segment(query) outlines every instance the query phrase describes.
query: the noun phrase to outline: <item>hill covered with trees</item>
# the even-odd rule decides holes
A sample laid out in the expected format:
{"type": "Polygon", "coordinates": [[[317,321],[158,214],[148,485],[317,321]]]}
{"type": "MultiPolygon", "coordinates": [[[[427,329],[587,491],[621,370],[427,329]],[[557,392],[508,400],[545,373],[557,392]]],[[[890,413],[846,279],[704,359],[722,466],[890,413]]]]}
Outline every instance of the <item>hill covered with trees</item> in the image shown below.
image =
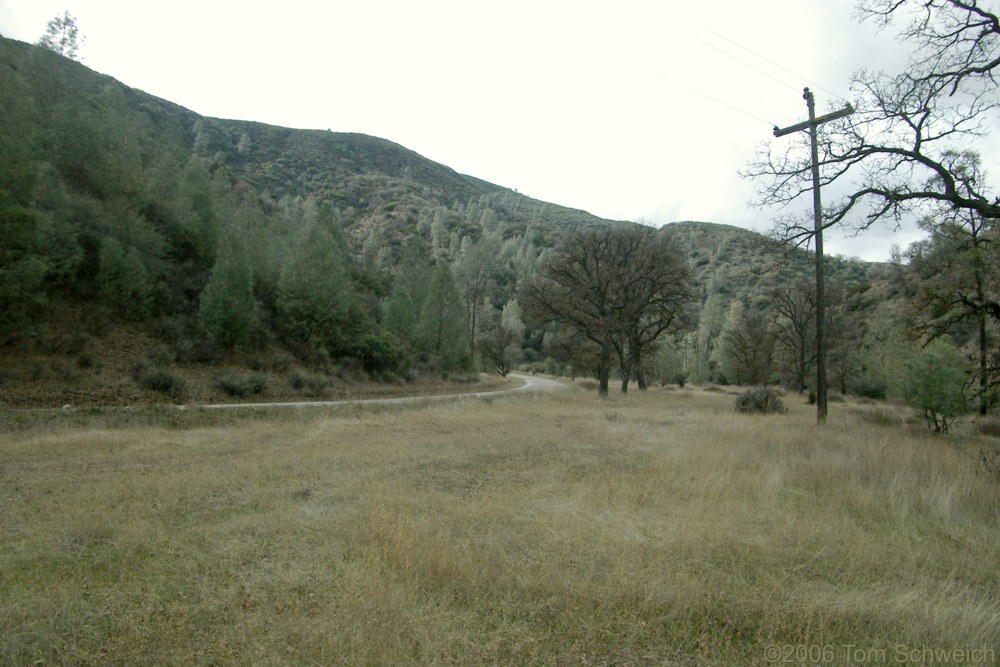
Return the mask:
{"type": "MultiPolygon", "coordinates": [[[[476,334],[510,301],[519,278],[531,272],[538,254],[567,230],[608,223],[584,212],[538,201],[437,164],[389,141],[363,135],[286,129],[255,123],[207,118],[129,87],[50,50],[0,38],[0,97],[5,121],[0,129],[0,147],[5,157],[0,174],[2,272],[0,276],[0,336],[5,356],[23,356],[25,350],[61,350],[84,360],[111,323],[127,324],[159,341],[154,367],[217,362],[240,350],[284,351],[308,368],[391,378],[418,368],[449,371],[472,368],[476,334]]],[[[9,387],[25,376],[12,363],[4,384],[9,387]]]]}
{"type": "MultiPolygon", "coordinates": [[[[0,352],[7,360],[0,382],[0,400],[17,404],[37,381],[59,386],[34,402],[142,400],[161,395],[205,397],[183,379],[210,372],[205,383],[221,396],[259,393],[280,382],[302,393],[324,395],[334,380],[393,380],[424,372],[447,373],[523,367],[552,372],[595,374],[593,350],[558,323],[526,325],[519,300],[525,285],[560,242],[583,230],[629,225],[530,198],[442,166],[383,138],[209,118],[129,87],[47,49],[0,38],[0,152],[0,352]]],[[[813,359],[810,256],[746,230],[699,221],[668,224],[659,233],[690,269],[691,300],[666,333],[648,345],[637,377],[653,382],[780,383],[806,391],[813,359]]],[[[832,257],[828,266],[834,302],[831,308],[833,383],[840,391],[886,395],[905,355],[907,295],[914,291],[911,268],[832,257]]]]}

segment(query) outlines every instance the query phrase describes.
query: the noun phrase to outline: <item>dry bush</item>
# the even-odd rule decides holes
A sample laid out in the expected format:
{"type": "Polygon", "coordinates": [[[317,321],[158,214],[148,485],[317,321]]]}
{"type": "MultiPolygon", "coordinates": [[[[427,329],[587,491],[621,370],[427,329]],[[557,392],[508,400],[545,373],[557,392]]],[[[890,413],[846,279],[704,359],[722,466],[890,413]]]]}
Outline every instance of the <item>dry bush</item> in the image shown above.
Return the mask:
{"type": "Polygon", "coordinates": [[[145,388],[154,391],[165,394],[176,400],[184,398],[187,388],[187,383],[184,377],[176,371],[161,366],[153,365],[146,361],[140,361],[133,364],[131,374],[133,380],[145,388]]]}
{"type": "Polygon", "coordinates": [[[300,370],[292,373],[289,378],[289,382],[292,388],[311,397],[321,397],[326,395],[328,389],[333,383],[333,379],[327,375],[322,373],[312,373],[300,370]]]}
{"type": "Polygon", "coordinates": [[[220,375],[215,378],[215,385],[232,397],[242,398],[262,393],[267,384],[268,378],[267,373],[257,372],[239,374],[233,373],[228,373],[220,375]]]}
{"type": "Polygon", "coordinates": [[[885,404],[879,404],[875,402],[866,402],[865,399],[860,399],[857,405],[865,407],[856,407],[849,409],[848,413],[864,423],[876,426],[890,428],[899,428],[903,426],[906,420],[899,413],[898,409],[885,404]]]}
{"type": "Polygon", "coordinates": [[[755,387],[747,390],[736,398],[733,406],[737,412],[745,414],[761,414],[765,415],[776,414],[785,414],[789,411],[784,405],[779,392],[773,388],[763,387],[755,387]]]}

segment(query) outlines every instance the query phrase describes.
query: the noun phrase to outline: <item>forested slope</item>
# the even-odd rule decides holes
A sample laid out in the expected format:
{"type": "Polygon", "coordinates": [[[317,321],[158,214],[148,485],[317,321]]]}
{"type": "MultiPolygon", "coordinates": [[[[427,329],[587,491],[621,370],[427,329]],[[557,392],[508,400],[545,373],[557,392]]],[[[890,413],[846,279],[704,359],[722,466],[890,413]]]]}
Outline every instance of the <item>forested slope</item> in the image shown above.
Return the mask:
{"type": "MultiPolygon", "coordinates": [[[[390,141],[357,134],[279,128],[258,123],[208,118],[132,88],[45,49],[0,38],[0,149],[5,157],[0,168],[0,348],[9,359],[45,351],[88,350],[114,323],[161,341],[156,367],[216,362],[242,350],[284,350],[311,369],[392,377],[411,368],[469,369],[478,326],[511,299],[519,277],[531,271],[539,252],[569,229],[608,222],[584,212],[534,200],[428,160],[390,141]],[[75,343],[59,342],[69,328],[75,332],[75,343]]],[[[6,387],[39,372],[7,372],[6,387]]]]}
{"type": "MultiPolygon", "coordinates": [[[[8,397],[23,392],[30,377],[87,384],[104,368],[103,380],[171,393],[170,375],[205,364],[247,363],[320,395],[332,377],[398,378],[422,371],[446,372],[489,368],[477,352],[480,339],[519,317],[518,288],[536,269],[540,257],[566,234],[588,226],[622,224],[538,200],[454,171],[387,140],[358,134],[282,128],[259,123],[208,118],[125,85],[42,48],[0,38],[0,151],[0,351],[8,360],[0,388],[8,397]],[[116,366],[100,362],[107,349],[129,350],[116,366]],[[63,356],[57,362],[24,362],[41,354],[63,356]],[[108,342],[128,334],[130,344],[108,342]]],[[[781,292],[808,299],[811,258],[805,251],[780,247],[745,229],[685,221],[662,229],[691,265],[696,291],[688,335],[665,342],[649,376],[668,382],[682,376],[701,382],[780,382],[803,389],[810,361],[808,336],[794,343],[781,337],[788,319],[776,306],[781,292]],[[754,331],[762,340],[745,342],[764,358],[737,360],[740,336],[754,331]]],[[[836,325],[841,328],[838,386],[887,386],[892,353],[902,336],[901,271],[835,257],[829,263],[836,325]]],[[[534,369],[588,373],[585,354],[559,357],[546,342],[559,332],[527,328],[514,356],[534,369]]]]}

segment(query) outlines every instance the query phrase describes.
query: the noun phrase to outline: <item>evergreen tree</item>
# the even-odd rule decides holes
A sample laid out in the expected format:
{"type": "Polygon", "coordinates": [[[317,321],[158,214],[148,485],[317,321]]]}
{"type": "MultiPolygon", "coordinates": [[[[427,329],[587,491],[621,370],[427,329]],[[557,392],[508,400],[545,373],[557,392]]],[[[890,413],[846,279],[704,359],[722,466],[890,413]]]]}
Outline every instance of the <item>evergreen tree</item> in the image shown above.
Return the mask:
{"type": "Polygon", "coordinates": [[[253,291],[253,271],[242,244],[230,234],[221,246],[207,283],[200,297],[198,316],[200,321],[217,343],[227,349],[248,342],[257,307],[253,291]]]}
{"type": "Polygon", "coordinates": [[[114,237],[106,237],[102,240],[99,256],[98,286],[102,299],[111,305],[125,318],[140,319],[148,315],[152,304],[153,282],[139,252],[134,248],[130,248],[127,253],[114,237]]]}
{"type": "Polygon", "coordinates": [[[39,38],[37,45],[69,58],[76,59],[78,52],[84,41],[83,37],[79,33],[79,29],[76,22],[76,18],[67,11],[64,11],[63,15],[55,17],[48,22],[45,33],[39,38]]]}
{"type": "MultiPolygon", "coordinates": [[[[496,279],[502,270],[500,253],[502,242],[499,236],[492,234],[485,234],[477,242],[468,237],[462,240],[460,253],[455,263],[455,274],[465,308],[468,327],[467,335],[470,356],[474,353],[476,337],[479,333],[479,320],[481,306],[488,295],[495,291],[496,279]]],[[[484,216],[492,210],[483,211],[484,216]]]]}
{"type": "Polygon", "coordinates": [[[47,300],[43,282],[50,265],[38,251],[38,245],[40,240],[39,217],[36,212],[12,203],[9,197],[0,192],[0,336],[5,337],[20,332],[30,324],[36,308],[44,304],[47,300]]]}
{"type": "Polygon", "coordinates": [[[451,272],[447,264],[441,263],[434,269],[427,294],[423,301],[417,331],[418,347],[432,359],[440,363],[444,369],[455,369],[467,362],[465,332],[465,314],[460,295],[451,272]]]}
{"type": "Polygon", "coordinates": [[[478,341],[478,347],[484,356],[501,376],[506,377],[508,373],[522,358],[521,342],[523,338],[525,330],[520,306],[516,299],[511,299],[500,312],[495,310],[489,314],[486,325],[478,341]]]}
{"type": "Polygon", "coordinates": [[[0,194],[7,192],[18,204],[26,204],[30,202],[35,174],[35,169],[32,163],[32,146],[35,133],[34,119],[37,113],[31,94],[31,90],[22,79],[12,76],[0,76],[0,116],[3,120],[0,124],[0,153],[3,157],[0,161],[0,194]]]}
{"type": "Polygon", "coordinates": [[[185,167],[181,177],[177,207],[182,236],[178,256],[179,261],[190,260],[200,269],[207,269],[213,265],[218,236],[219,222],[215,207],[216,194],[211,175],[202,159],[192,156],[185,167]]]}
{"type": "Polygon", "coordinates": [[[338,242],[327,228],[314,221],[304,231],[292,255],[288,258],[279,278],[276,307],[278,328],[287,340],[329,348],[343,347],[343,329],[351,298],[351,288],[347,262],[342,243],[338,242]]]}
{"type": "Polygon", "coordinates": [[[411,297],[411,290],[401,281],[397,281],[390,297],[385,306],[384,312],[383,323],[388,330],[400,338],[410,343],[414,341],[418,317],[418,313],[411,297]]]}
{"type": "Polygon", "coordinates": [[[416,335],[422,307],[427,296],[433,271],[426,246],[418,238],[410,238],[404,246],[400,257],[391,295],[385,306],[383,322],[387,328],[412,346],[416,346],[416,335]]]}

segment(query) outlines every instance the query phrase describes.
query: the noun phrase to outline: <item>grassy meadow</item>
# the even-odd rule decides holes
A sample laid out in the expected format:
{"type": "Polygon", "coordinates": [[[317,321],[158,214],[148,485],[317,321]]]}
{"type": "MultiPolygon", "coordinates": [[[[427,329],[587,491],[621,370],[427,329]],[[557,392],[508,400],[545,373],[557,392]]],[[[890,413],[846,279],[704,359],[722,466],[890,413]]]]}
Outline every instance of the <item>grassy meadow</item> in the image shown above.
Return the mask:
{"type": "Polygon", "coordinates": [[[931,663],[929,651],[995,664],[1000,647],[1000,483],[978,472],[976,453],[999,442],[979,435],[932,437],[921,426],[902,423],[906,408],[834,402],[828,426],[816,428],[813,409],[790,395],[788,415],[754,418],[733,413],[733,395],[695,390],[656,390],[598,402],[595,394],[577,388],[544,396],[517,396],[415,406],[347,408],[207,415],[195,410],[154,419],[45,420],[0,432],[0,665],[181,664],[308,665],[490,664],[626,665],[765,664],[784,661],[830,664],[931,663]]]}

